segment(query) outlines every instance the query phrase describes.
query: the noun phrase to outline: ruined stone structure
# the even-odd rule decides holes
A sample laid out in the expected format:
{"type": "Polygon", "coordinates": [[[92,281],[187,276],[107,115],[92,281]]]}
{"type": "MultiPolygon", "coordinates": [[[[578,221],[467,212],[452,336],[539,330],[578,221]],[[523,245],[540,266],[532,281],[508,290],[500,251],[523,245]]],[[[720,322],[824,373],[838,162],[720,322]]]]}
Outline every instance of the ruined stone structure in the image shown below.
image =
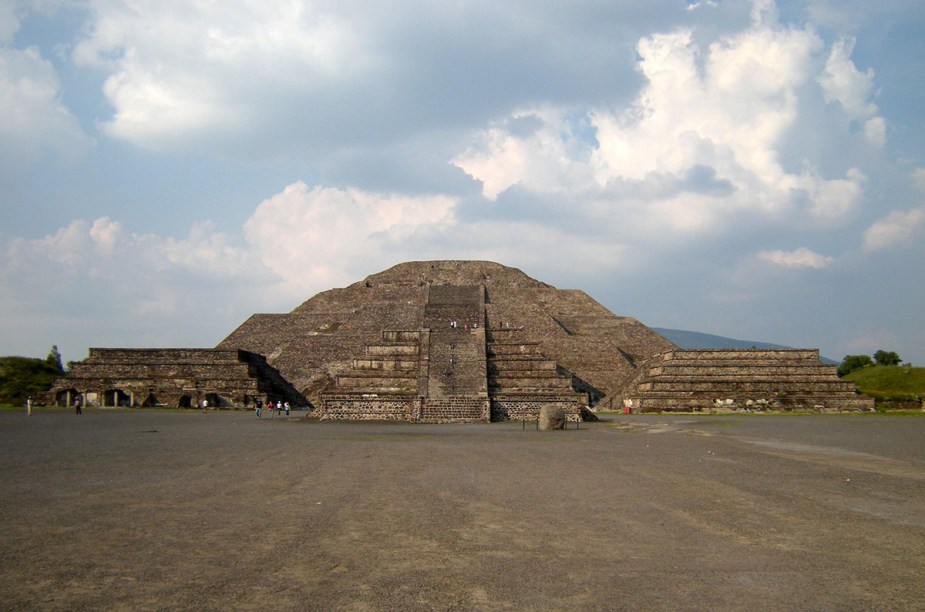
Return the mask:
{"type": "Polygon", "coordinates": [[[526,276],[522,271],[486,261],[432,261],[403,263],[347,287],[321,292],[286,314],[254,314],[214,349],[95,350],[52,390],[60,402],[79,392],[91,403],[139,406],[157,404],[180,406],[208,398],[211,405],[247,406],[257,397],[286,400],[307,407],[324,419],[388,419],[424,422],[463,422],[535,418],[542,408],[561,408],[572,421],[597,409],[618,409],[631,400],[637,410],[702,410],[721,401],[731,407],[750,401],[772,409],[821,406],[833,410],[867,408],[866,400],[857,400],[850,385],[832,378],[835,369],[820,365],[817,352],[684,351],[633,318],[616,316],[580,290],[561,290],[526,276]]]}
{"type": "Polygon", "coordinates": [[[67,377],[56,382],[49,394],[49,403],[71,406],[78,397],[87,405],[118,407],[196,407],[206,400],[209,406],[217,408],[250,406],[258,398],[304,403],[304,398],[259,355],[239,350],[195,349],[115,349],[91,348],[88,359],[74,364],[67,377]]]}
{"type": "Polygon", "coordinates": [[[854,383],[838,379],[836,366],[821,363],[818,350],[671,350],[656,356],[641,365],[639,373],[624,392],[625,405],[640,412],[683,411],[701,412],[821,410],[830,411],[874,410],[874,399],[857,394],[854,383]]]}

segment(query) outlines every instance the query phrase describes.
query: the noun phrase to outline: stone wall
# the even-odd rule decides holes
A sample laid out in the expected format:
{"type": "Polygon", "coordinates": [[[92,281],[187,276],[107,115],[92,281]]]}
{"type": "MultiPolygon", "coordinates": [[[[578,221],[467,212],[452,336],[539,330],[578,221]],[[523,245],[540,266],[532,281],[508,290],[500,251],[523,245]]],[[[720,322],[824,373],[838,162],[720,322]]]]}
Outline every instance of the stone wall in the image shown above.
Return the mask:
{"type": "Polygon", "coordinates": [[[380,420],[413,421],[420,420],[421,408],[421,399],[407,396],[394,396],[370,394],[362,395],[336,395],[332,394],[324,397],[321,407],[317,414],[321,420],[380,420]]]}
{"type": "Polygon", "coordinates": [[[476,422],[488,422],[491,416],[490,403],[487,396],[454,396],[452,397],[430,398],[425,401],[419,418],[420,422],[435,423],[476,422]]]}
{"type": "Polygon", "coordinates": [[[574,395],[561,396],[541,395],[530,395],[526,394],[518,395],[498,395],[491,400],[491,421],[518,420],[535,420],[539,418],[540,409],[545,406],[558,407],[563,409],[568,421],[581,421],[583,405],[574,395]]]}

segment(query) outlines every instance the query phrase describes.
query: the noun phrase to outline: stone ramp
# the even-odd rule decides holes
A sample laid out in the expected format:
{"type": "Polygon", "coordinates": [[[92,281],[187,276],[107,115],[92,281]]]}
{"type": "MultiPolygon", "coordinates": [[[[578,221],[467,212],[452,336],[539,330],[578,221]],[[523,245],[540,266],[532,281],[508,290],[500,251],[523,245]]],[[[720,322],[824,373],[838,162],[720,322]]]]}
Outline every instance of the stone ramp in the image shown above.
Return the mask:
{"type": "Polygon", "coordinates": [[[430,285],[424,312],[424,326],[429,329],[427,350],[428,364],[426,394],[419,417],[422,422],[468,422],[489,420],[484,323],[484,288],[480,285],[430,285]]]}

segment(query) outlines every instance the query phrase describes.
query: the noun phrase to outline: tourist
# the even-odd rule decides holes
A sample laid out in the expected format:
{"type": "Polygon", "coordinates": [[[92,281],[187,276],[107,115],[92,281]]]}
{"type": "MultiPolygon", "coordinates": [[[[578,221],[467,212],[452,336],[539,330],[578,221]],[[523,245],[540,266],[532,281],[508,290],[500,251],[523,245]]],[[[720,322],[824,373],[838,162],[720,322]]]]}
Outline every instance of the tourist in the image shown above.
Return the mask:
{"type": "Polygon", "coordinates": [[[271,416],[275,416],[275,408],[273,400],[268,400],[267,405],[267,409],[271,416]]]}
{"type": "Polygon", "coordinates": [[[75,399],[75,414],[78,415],[82,415],[82,400],[81,396],[78,395],[75,399]]]}
{"type": "Polygon", "coordinates": [[[263,405],[262,400],[258,398],[255,403],[255,408],[257,418],[261,418],[261,414],[263,405]]]}
{"type": "Polygon", "coordinates": [[[286,401],[284,405],[286,415],[289,416],[290,414],[290,405],[288,401],[286,401]]]}
{"type": "Polygon", "coordinates": [[[32,408],[32,401],[33,401],[31,396],[29,396],[26,403],[27,407],[27,416],[31,416],[32,408]]]}

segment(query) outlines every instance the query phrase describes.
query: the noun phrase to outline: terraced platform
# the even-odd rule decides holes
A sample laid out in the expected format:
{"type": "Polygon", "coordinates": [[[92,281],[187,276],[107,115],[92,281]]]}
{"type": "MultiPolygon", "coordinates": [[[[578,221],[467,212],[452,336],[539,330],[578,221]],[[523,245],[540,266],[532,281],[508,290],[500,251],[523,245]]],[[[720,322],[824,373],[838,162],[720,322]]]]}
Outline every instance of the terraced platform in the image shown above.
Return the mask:
{"type": "Polygon", "coordinates": [[[818,350],[673,350],[660,354],[643,364],[638,375],[624,392],[624,406],[637,412],[706,411],[791,411],[795,410],[842,411],[874,410],[874,399],[858,394],[853,383],[839,379],[835,367],[821,363],[818,350]]]}

